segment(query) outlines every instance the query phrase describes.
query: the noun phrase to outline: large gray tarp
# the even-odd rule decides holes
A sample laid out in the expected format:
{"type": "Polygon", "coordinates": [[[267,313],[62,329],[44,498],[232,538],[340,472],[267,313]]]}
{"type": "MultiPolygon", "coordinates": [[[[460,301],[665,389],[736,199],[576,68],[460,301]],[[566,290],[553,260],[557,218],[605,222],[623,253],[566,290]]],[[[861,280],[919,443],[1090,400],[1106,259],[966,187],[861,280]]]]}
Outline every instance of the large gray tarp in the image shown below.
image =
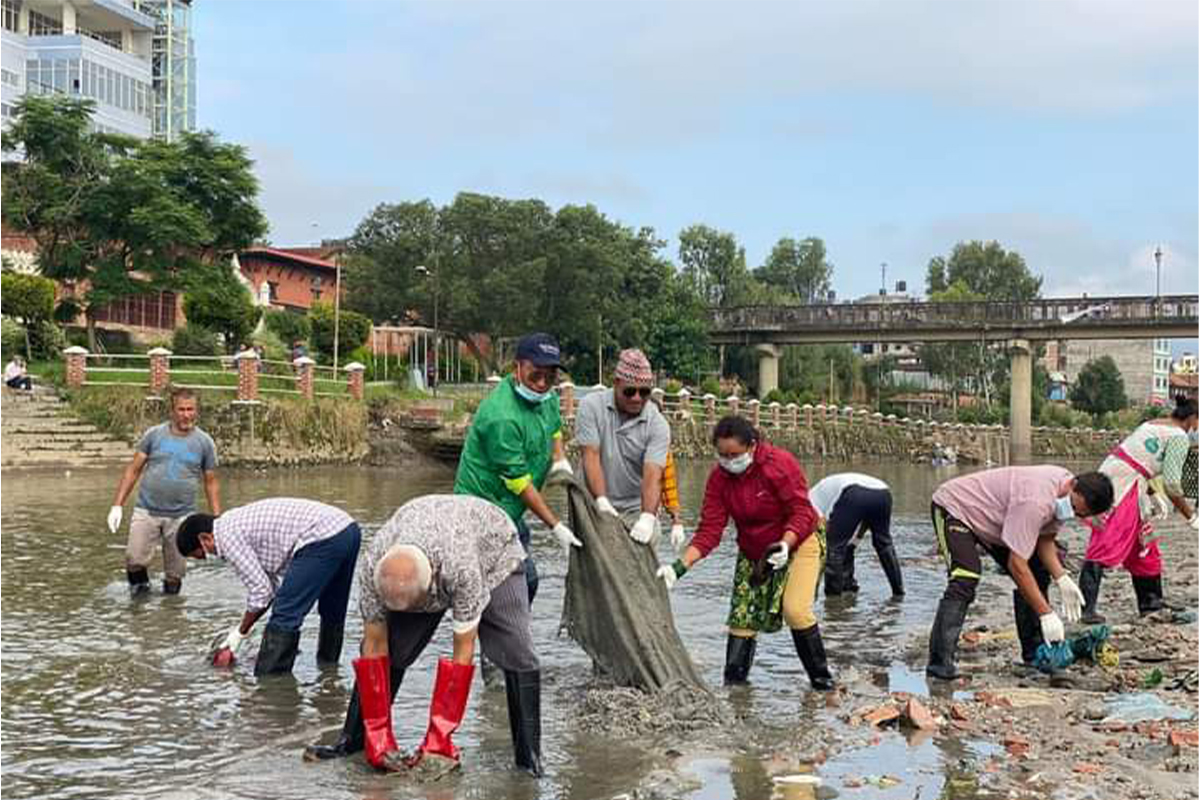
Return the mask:
{"type": "Polygon", "coordinates": [[[569,524],[584,546],[571,549],[562,616],[562,627],[590,655],[601,672],[619,686],[635,687],[647,692],[691,688],[709,691],[676,631],[665,584],[655,576],[658,563],[653,547],[632,541],[621,521],[598,511],[594,499],[578,478],[555,477],[553,482],[566,488],[569,510],[569,524]]]}

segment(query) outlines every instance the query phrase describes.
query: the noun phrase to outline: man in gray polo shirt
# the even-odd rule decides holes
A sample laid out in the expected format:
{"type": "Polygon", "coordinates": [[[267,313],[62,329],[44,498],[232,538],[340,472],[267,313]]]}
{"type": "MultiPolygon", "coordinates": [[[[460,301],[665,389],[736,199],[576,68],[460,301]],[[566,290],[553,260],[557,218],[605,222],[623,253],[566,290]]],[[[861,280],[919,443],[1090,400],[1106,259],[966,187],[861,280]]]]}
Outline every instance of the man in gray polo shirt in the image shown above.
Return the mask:
{"type": "MultiPolygon", "coordinates": [[[[661,501],[663,472],[670,447],[670,429],[666,420],[649,398],[655,380],[649,361],[641,350],[629,349],[621,352],[614,374],[612,390],[588,395],[580,404],[576,417],[575,438],[581,448],[584,475],[601,511],[617,516],[631,525],[630,536],[640,543],[649,543],[657,529],[657,515],[661,501]]],[[[684,532],[677,526],[680,541],[684,532]]],[[[677,533],[672,529],[673,545],[677,533]]]]}

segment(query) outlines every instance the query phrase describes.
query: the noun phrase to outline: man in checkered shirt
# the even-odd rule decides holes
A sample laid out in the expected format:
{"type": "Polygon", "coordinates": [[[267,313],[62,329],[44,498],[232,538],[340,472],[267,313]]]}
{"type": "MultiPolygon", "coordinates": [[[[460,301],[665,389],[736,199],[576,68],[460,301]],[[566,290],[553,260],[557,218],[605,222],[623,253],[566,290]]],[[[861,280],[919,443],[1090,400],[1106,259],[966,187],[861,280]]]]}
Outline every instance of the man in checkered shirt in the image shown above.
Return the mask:
{"type": "Polygon", "coordinates": [[[211,553],[228,562],[248,589],[247,606],[241,622],[230,629],[213,662],[219,665],[232,663],[234,653],[257,620],[273,605],[272,615],[264,631],[254,674],[290,673],[298,650],[301,622],[316,603],[321,619],[317,656],[318,665],[336,664],[340,657],[348,600],[361,539],[360,527],[347,513],[335,507],[307,499],[271,498],[235,508],[216,518],[206,514],[192,514],[182,524],[176,538],[179,551],[186,557],[204,559],[211,553]]]}

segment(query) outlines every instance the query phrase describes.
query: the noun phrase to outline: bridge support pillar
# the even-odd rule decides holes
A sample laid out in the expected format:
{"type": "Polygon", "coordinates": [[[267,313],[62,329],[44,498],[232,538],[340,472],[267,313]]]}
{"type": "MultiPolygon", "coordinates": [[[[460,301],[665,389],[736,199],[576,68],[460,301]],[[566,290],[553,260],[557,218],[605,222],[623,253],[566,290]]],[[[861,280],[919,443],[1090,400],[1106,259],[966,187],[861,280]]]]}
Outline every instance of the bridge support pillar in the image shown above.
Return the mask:
{"type": "Polygon", "coordinates": [[[1016,339],[1009,342],[1009,350],[1011,361],[1010,432],[1009,463],[1016,465],[1030,464],[1032,455],[1031,421],[1032,409],[1032,356],[1029,340],[1016,339]]]}
{"type": "Polygon", "coordinates": [[[779,387],[779,360],[782,354],[782,348],[772,344],[761,344],[754,347],[759,357],[758,366],[758,398],[765,398],[767,394],[779,387]]]}

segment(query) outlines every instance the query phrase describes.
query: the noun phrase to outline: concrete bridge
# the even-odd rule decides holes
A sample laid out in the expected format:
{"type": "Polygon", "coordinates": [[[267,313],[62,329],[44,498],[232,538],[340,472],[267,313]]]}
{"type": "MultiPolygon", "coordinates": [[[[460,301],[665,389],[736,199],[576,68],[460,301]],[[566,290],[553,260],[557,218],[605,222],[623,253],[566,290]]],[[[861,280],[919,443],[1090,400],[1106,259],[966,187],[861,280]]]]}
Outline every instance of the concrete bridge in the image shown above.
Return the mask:
{"type": "Polygon", "coordinates": [[[1196,295],[1169,295],[1165,296],[1051,298],[1019,302],[915,302],[762,306],[713,309],[709,311],[709,338],[712,343],[755,346],[759,353],[759,395],[778,387],[778,362],[783,344],[857,343],[1006,342],[1012,359],[1012,383],[1010,456],[1013,463],[1026,463],[1030,458],[1032,371],[1031,342],[1051,340],[1185,338],[1197,336],[1199,302],[1196,295]]]}

